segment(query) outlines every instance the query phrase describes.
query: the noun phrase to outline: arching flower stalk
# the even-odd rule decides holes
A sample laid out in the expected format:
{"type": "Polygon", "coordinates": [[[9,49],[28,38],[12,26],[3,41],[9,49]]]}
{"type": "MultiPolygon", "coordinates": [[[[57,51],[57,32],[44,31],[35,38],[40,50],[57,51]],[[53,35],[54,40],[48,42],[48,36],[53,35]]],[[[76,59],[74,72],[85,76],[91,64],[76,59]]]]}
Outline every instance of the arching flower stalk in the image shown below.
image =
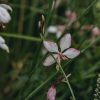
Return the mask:
{"type": "MultiPolygon", "coordinates": [[[[56,61],[57,63],[57,69],[59,69],[63,75],[65,79],[65,84],[66,82],[70,90],[73,100],[76,100],[74,93],[69,82],[68,78],[63,69],[61,65],[61,60],[65,60],[72,59],[76,57],[80,54],[80,51],[74,48],[70,48],[71,44],[71,35],[69,34],[67,34],[63,36],[60,41],[59,45],[58,45],[54,42],[47,41],[43,41],[44,46],[47,50],[48,51],[53,54],[51,54],[51,55],[46,58],[43,64],[45,66],[49,66],[55,63],[56,61]]],[[[52,91],[52,94],[54,98],[54,99],[47,99],[50,100],[55,100],[55,91],[54,93],[52,91]]],[[[53,90],[56,91],[54,90],[55,89],[51,87],[49,91],[53,90]]],[[[50,91],[48,94],[51,93],[50,91]]]]}

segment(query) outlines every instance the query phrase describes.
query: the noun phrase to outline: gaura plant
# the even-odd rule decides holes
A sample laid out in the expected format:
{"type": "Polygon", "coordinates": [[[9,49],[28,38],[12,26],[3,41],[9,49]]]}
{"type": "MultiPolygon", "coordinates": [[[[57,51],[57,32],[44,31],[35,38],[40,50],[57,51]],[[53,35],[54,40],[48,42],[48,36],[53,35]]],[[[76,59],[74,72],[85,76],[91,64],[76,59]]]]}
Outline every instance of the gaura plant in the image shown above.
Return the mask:
{"type": "MultiPolygon", "coordinates": [[[[55,42],[47,41],[44,40],[43,42],[44,46],[47,50],[48,51],[52,54],[48,56],[47,57],[44,61],[43,64],[45,66],[49,66],[55,63],[56,62],[57,62],[56,67],[58,71],[59,69],[62,73],[65,79],[65,81],[63,82],[67,83],[69,88],[72,95],[73,100],[76,100],[75,97],[74,93],[68,80],[68,78],[65,73],[61,65],[61,61],[63,60],[67,60],[72,59],[76,57],[80,54],[80,51],[74,48],[70,48],[71,44],[71,39],[72,41],[71,36],[71,34],[70,33],[66,34],[61,38],[61,39],[58,46],[55,42]]],[[[55,100],[56,92],[55,93],[55,88],[53,88],[51,87],[48,91],[47,96],[48,100],[55,100]]]]}
{"type": "Polygon", "coordinates": [[[53,53],[53,56],[51,56],[51,55],[46,58],[43,64],[45,66],[49,66],[55,63],[55,60],[60,63],[62,61],[60,60],[65,60],[72,59],[76,57],[80,54],[80,51],[74,48],[70,48],[71,44],[71,34],[69,33],[67,34],[65,34],[61,39],[59,43],[59,44],[58,46],[55,42],[47,41],[43,41],[44,46],[49,52],[53,53]]]}

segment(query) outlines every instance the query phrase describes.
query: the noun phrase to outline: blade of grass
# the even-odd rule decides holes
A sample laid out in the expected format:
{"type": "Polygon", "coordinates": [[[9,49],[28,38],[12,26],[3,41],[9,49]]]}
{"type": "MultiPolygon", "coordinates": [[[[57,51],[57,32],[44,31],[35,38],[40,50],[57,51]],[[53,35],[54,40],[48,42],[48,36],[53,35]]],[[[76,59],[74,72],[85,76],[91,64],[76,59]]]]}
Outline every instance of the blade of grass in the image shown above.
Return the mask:
{"type": "Polygon", "coordinates": [[[21,35],[17,35],[14,33],[0,33],[1,36],[12,38],[21,39],[29,41],[40,42],[43,40],[40,38],[33,37],[29,36],[21,35]]]}
{"type": "Polygon", "coordinates": [[[33,91],[24,99],[27,100],[31,97],[34,95],[32,94],[35,94],[37,92],[46,84],[53,78],[57,75],[57,72],[52,75],[44,82],[33,91]]]}

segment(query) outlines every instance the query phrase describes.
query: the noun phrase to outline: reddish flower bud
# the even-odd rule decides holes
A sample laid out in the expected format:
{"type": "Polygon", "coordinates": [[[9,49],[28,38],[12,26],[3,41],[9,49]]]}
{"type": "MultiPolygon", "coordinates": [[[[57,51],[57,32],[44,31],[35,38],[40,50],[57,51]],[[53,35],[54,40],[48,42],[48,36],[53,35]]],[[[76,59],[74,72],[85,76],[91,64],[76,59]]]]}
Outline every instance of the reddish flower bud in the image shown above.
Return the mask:
{"type": "Polygon", "coordinates": [[[47,100],[55,100],[56,92],[56,88],[53,86],[51,86],[48,91],[47,94],[47,100]]]}

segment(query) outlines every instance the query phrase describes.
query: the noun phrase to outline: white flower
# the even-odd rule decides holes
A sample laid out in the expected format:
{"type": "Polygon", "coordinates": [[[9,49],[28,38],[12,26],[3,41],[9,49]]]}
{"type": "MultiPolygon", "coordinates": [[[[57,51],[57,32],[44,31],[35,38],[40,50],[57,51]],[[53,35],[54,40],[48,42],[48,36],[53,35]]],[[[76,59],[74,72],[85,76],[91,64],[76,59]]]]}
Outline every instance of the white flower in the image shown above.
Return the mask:
{"type": "Polygon", "coordinates": [[[6,46],[5,41],[0,35],[0,48],[4,50],[8,53],[9,53],[9,49],[7,45],[6,46]]]}
{"type": "Polygon", "coordinates": [[[55,42],[45,41],[43,42],[44,46],[49,52],[54,53],[53,56],[52,58],[52,56],[48,56],[45,60],[43,64],[45,66],[49,66],[53,64],[54,62],[55,64],[55,59],[60,62],[61,60],[65,60],[72,59],[76,57],[80,54],[80,51],[74,48],[69,48],[71,45],[71,35],[69,34],[65,34],[67,35],[64,35],[60,41],[60,49],[59,51],[58,46],[55,42]]]}
{"type": "Polygon", "coordinates": [[[62,25],[55,26],[52,25],[48,27],[47,32],[51,33],[55,33],[57,38],[59,38],[63,33],[65,29],[65,27],[66,26],[62,25]]]}
{"type": "Polygon", "coordinates": [[[5,4],[0,4],[0,23],[4,23],[4,24],[9,22],[11,19],[11,17],[8,11],[8,10],[11,11],[12,11],[12,8],[9,6],[5,4]]]}
{"type": "Polygon", "coordinates": [[[56,33],[57,31],[57,26],[52,26],[54,25],[50,26],[49,26],[47,31],[52,33],[56,33]]]}

